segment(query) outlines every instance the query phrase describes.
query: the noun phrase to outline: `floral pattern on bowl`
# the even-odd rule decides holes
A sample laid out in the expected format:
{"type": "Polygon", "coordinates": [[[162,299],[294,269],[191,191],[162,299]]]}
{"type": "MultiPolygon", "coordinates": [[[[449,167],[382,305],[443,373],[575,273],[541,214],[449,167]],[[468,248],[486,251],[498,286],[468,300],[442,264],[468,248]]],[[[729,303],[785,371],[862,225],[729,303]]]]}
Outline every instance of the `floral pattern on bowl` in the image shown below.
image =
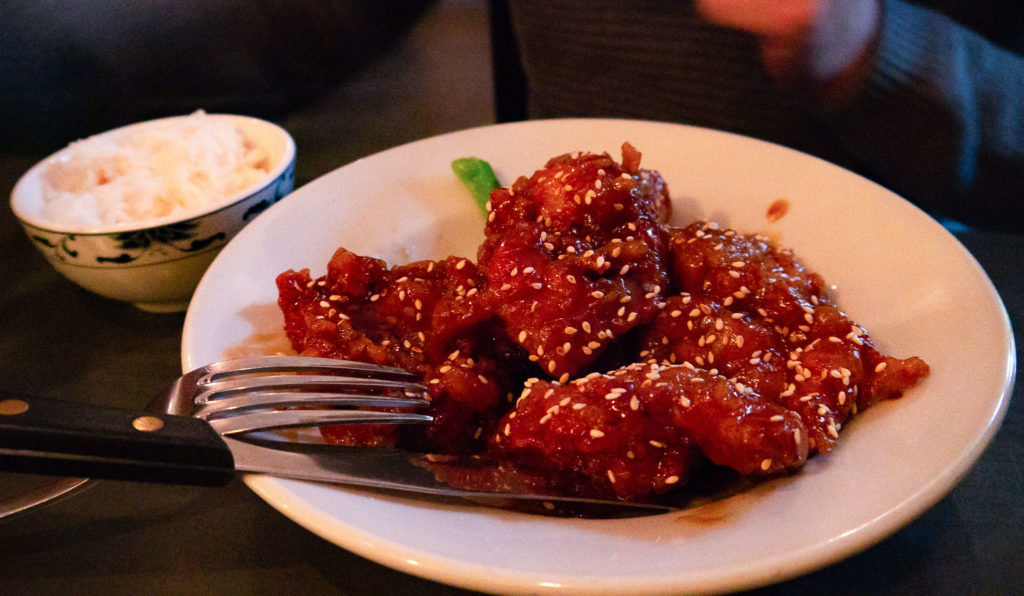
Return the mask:
{"type": "Polygon", "coordinates": [[[21,223],[39,251],[51,262],[58,261],[65,265],[85,267],[112,267],[142,265],[178,259],[209,250],[218,250],[226,244],[227,240],[257,215],[288,194],[294,187],[294,161],[275,179],[242,201],[223,207],[216,211],[188,220],[150,228],[105,234],[67,233],[48,230],[23,222],[21,223]]]}

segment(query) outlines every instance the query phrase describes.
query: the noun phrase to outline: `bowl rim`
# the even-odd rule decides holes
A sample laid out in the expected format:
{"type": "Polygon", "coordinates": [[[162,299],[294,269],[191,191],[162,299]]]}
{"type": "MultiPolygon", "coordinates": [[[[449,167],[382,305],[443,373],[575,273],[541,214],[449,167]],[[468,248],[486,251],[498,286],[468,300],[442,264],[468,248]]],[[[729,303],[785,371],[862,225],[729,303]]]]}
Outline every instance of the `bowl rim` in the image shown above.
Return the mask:
{"type": "MultiPolygon", "coordinates": [[[[284,141],[284,151],[278,163],[264,176],[252,184],[232,194],[192,211],[106,226],[77,226],[45,221],[28,212],[21,203],[27,195],[26,187],[30,179],[36,177],[55,159],[70,149],[72,144],[67,145],[36,163],[19,178],[10,195],[10,206],[15,215],[21,222],[43,231],[66,234],[101,236],[131,231],[155,228],[194,220],[228,208],[258,193],[277,180],[294,166],[296,154],[296,144],[290,133],[274,122],[246,115],[221,113],[205,113],[207,117],[222,118],[245,122],[270,129],[284,141]]],[[[184,114],[146,120],[111,129],[83,138],[81,142],[159,123],[184,119],[193,114],[184,114]]]]}

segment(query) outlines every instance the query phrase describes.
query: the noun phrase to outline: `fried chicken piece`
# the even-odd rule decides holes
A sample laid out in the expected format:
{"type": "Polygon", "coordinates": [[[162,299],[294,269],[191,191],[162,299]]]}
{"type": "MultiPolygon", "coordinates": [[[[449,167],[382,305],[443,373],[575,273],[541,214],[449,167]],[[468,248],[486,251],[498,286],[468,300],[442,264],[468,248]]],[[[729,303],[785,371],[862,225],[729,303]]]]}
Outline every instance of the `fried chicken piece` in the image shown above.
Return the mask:
{"type": "Polygon", "coordinates": [[[668,193],[658,173],[639,170],[639,153],[626,144],[624,148],[626,167],[616,163],[608,154],[578,153],[554,158],[529,178],[520,178],[510,187],[492,191],[485,241],[478,251],[478,263],[497,313],[504,322],[511,339],[526,349],[545,374],[564,381],[587,369],[616,338],[652,319],[668,285],[666,238],[658,218],[667,211],[668,193]]]}
{"type": "Polygon", "coordinates": [[[796,329],[803,319],[804,308],[825,300],[825,284],[821,276],[808,270],[796,260],[791,251],[776,248],[767,237],[759,235],[744,235],[708,222],[696,222],[685,228],[670,230],[671,274],[676,291],[712,297],[725,307],[737,312],[754,312],[776,324],[796,329]]]}
{"type": "Polygon", "coordinates": [[[779,474],[802,466],[807,456],[807,431],[798,416],[746,389],[742,390],[719,375],[689,366],[637,363],[602,375],[594,373],[565,385],[537,380],[529,384],[517,402],[515,409],[504,416],[489,441],[490,453],[499,461],[529,470],[580,475],[589,478],[594,495],[633,499],[664,493],[685,484],[695,464],[703,457],[747,475],[779,474]]]}
{"type": "Polygon", "coordinates": [[[790,332],[786,335],[792,342],[786,365],[791,372],[788,387],[779,395],[779,402],[802,415],[811,430],[812,447],[823,452],[832,451],[838,438],[838,433],[847,419],[878,401],[897,397],[929,374],[929,366],[918,357],[899,359],[881,354],[874,346],[866,330],[833,305],[819,304],[807,311],[804,323],[797,333],[790,332]]]}
{"type": "Polygon", "coordinates": [[[757,315],[731,310],[707,296],[696,296],[684,293],[667,298],[665,307],[648,327],[644,329],[639,340],[639,358],[679,364],[686,362],[701,368],[713,369],[743,386],[749,386],[763,396],[776,396],[786,388],[787,372],[785,367],[786,347],[777,333],[757,315]]]}
{"type": "MultiPolygon", "coordinates": [[[[283,272],[278,278],[279,304],[285,316],[285,330],[296,352],[302,355],[348,359],[398,367],[421,374],[428,388],[434,422],[424,427],[405,427],[403,442],[441,452],[460,452],[479,442],[479,437],[508,406],[508,390],[521,382],[520,368],[512,363],[524,361],[525,355],[510,341],[499,322],[493,318],[480,290],[483,280],[470,260],[452,257],[440,262],[424,261],[388,269],[385,262],[339,249],[329,262],[326,275],[313,281],[308,270],[283,272]]],[[[394,443],[398,438],[398,427],[377,425],[352,428],[330,427],[324,435],[336,443],[361,445],[394,443]]]]}
{"type": "Polygon", "coordinates": [[[747,236],[706,223],[697,223],[681,230],[672,230],[670,248],[675,285],[687,291],[666,300],[668,305],[645,332],[640,343],[643,356],[719,369],[736,382],[752,386],[766,397],[799,414],[809,429],[811,448],[824,452],[832,450],[838,438],[838,432],[849,417],[874,402],[897,396],[928,374],[928,367],[919,357],[901,360],[880,354],[864,328],[851,321],[825,294],[822,277],[806,269],[789,251],[779,249],[763,236],[747,236]]]}

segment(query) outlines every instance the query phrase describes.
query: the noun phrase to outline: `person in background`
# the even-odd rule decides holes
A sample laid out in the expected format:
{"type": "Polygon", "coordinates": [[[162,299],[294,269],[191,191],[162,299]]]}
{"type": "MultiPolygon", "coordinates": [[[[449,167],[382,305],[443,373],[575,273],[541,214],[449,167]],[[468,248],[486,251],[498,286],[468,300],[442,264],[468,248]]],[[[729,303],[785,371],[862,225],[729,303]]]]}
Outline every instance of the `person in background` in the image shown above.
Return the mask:
{"type": "Polygon", "coordinates": [[[554,4],[540,0],[509,0],[507,7],[525,80],[527,114],[532,118],[579,116],[636,118],[680,122],[731,131],[783,144],[821,157],[872,178],[939,217],[996,229],[1024,230],[1024,213],[1019,196],[1024,184],[1024,4],[993,1],[920,0],[724,0],[666,1],[566,0],[554,4]]]}

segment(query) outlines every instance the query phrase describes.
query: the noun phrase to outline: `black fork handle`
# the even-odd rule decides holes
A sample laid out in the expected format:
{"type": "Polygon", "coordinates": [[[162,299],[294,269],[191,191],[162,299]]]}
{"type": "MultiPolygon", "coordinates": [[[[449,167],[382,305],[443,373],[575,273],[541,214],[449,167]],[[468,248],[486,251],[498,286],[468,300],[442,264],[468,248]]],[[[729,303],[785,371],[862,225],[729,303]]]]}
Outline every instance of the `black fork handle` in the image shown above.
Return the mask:
{"type": "Polygon", "coordinates": [[[0,470],[25,473],[197,485],[223,485],[230,481],[235,471],[231,452],[217,433],[205,421],[192,417],[142,412],[0,392],[0,470]]]}

